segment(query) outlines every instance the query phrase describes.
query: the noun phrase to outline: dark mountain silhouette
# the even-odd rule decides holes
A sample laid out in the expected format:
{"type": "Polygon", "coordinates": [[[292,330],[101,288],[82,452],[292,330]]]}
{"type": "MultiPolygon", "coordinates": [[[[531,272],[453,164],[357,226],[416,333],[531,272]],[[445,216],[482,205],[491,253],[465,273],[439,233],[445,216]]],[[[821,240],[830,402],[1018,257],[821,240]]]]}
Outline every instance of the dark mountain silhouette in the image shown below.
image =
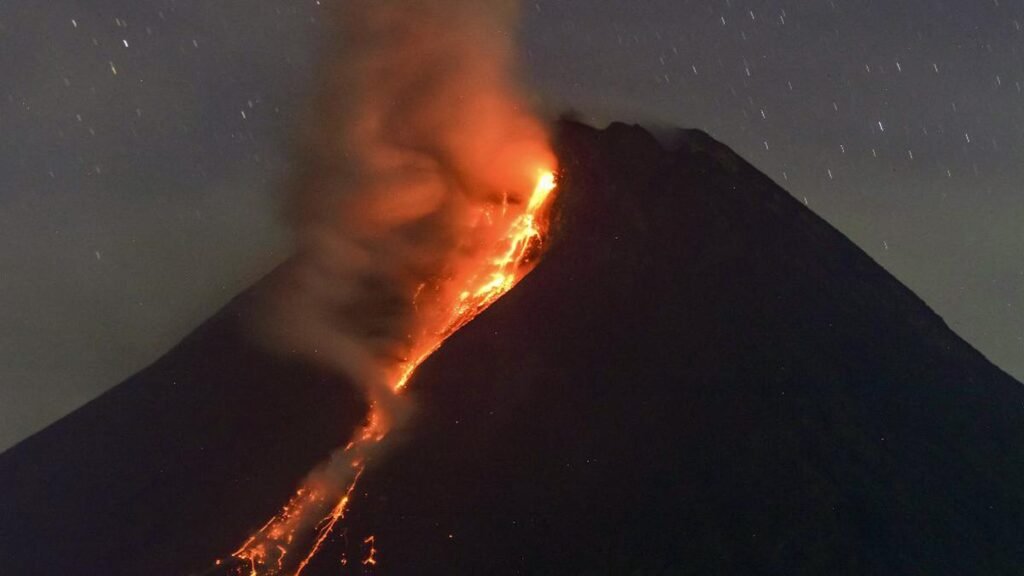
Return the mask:
{"type": "MultiPolygon", "coordinates": [[[[352,574],[366,572],[367,536],[374,535],[378,574],[659,574],[1019,574],[1024,563],[1024,388],[955,335],[928,307],[848,240],[719,142],[698,131],[680,131],[666,147],[642,129],[616,124],[602,131],[567,121],[558,126],[561,176],[553,241],[543,262],[520,285],[459,333],[422,366],[410,385],[420,410],[394,450],[365,474],[344,525],[304,574],[338,575],[343,556],[352,574]]],[[[250,300],[243,296],[152,367],[0,457],[0,568],[13,574],[181,574],[206,568],[276,511],[305,472],[349,433],[366,409],[343,381],[267,357],[245,341],[243,327],[250,300]]]]}
{"type": "Polygon", "coordinates": [[[299,479],[347,439],[366,409],[350,385],[320,371],[271,357],[252,344],[246,334],[256,297],[241,295],[153,365],[0,456],[0,575],[180,575],[205,566],[240,545],[254,524],[275,514],[291,495],[299,479]]]}

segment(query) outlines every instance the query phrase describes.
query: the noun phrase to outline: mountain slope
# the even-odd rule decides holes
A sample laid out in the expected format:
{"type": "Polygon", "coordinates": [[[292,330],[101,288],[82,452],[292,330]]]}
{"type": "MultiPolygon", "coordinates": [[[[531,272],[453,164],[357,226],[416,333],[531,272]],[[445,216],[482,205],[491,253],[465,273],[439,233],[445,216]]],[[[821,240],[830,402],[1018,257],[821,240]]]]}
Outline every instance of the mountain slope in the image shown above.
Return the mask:
{"type": "MultiPolygon", "coordinates": [[[[530,277],[423,366],[412,386],[422,411],[405,444],[365,479],[367,496],[353,504],[349,535],[374,534],[380,574],[1016,574],[1024,564],[1024,389],[957,337],[931,310],[850,242],[721,144],[698,132],[683,132],[667,150],[640,129],[615,124],[604,132],[566,123],[561,134],[562,181],[558,241],[530,277]]],[[[361,539],[350,537],[323,561],[367,553],[361,539]]]]}
{"type": "MultiPolygon", "coordinates": [[[[616,124],[603,131],[565,121],[559,126],[560,186],[551,248],[536,271],[427,360],[410,384],[420,410],[394,450],[368,469],[341,530],[304,574],[338,574],[342,557],[361,572],[373,534],[378,574],[1017,574],[1024,559],[1024,389],[956,336],[928,307],[835,230],[722,145],[700,132],[684,131],[667,147],[639,128],[616,124]]],[[[274,360],[245,343],[243,321],[251,308],[244,296],[153,367],[0,457],[0,565],[17,574],[179,574],[207,566],[273,513],[312,463],[344,439],[365,410],[348,385],[307,369],[274,360]]]]}
{"type": "Polygon", "coordinates": [[[273,515],[289,497],[300,478],[347,438],[366,410],[350,385],[327,374],[269,356],[248,340],[247,329],[254,305],[253,293],[238,297],[157,362],[65,418],[0,455],[0,573],[22,576],[60,574],[180,574],[208,566],[216,557],[236,548],[251,530],[273,515]]]}

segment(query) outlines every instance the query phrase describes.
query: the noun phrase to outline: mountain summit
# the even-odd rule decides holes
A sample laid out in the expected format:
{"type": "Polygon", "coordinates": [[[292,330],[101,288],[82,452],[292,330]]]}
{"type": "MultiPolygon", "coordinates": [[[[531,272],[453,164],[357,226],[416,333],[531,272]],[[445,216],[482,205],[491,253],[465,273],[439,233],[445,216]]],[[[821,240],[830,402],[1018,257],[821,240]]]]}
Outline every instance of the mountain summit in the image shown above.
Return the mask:
{"type": "MultiPolygon", "coordinates": [[[[1018,574],[1024,563],[1024,388],[954,334],[925,304],[832,227],[723,145],[699,131],[678,131],[666,146],[640,128],[615,123],[603,131],[565,120],[557,127],[560,176],[552,242],[535,271],[428,359],[409,383],[419,410],[393,450],[366,471],[340,530],[303,574],[373,573],[382,574],[1018,574]]],[[[184,574],[205,570],[276,512],[305,473],[356,428],[367,408],[345,381],[267,356],[244,337],[251,296],[240,297],[156,364],[0,457],[0,566],[14,574],[184,574]]]]}

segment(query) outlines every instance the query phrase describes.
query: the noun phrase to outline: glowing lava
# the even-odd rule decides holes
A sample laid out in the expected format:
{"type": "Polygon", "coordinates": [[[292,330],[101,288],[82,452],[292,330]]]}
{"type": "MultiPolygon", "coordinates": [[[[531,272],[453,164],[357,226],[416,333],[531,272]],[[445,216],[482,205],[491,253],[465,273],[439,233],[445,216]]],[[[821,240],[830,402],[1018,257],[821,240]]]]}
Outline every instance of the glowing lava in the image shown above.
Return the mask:
{"type": "MultiPolygon", "coordinates": [[[[534,267],[547,230],[546,209],[556,186],[555,173],[548,169],[539,170],[537,182],[528,201],[511,206],[507,199],[501,205],[484,208],[478,227],[499,228],[493,231],[499,240],[468,270],[458,270],[429,289],[420,291],[427,301],[422,303],[430,312],[419,335],[414,335],[409,357],[394,367],[391,390],[394,395],[400,395],[418,366],[440,347],[443,342],[507,292],[534,267]]],[[[391,426],[382,408],[372,403],[367,422],[345,449],[332,458],[345,458],[351,470],[343,496],[336,502],[329,502],[327,494],[338,493],[335,487],[322,487],[310,477],[282,510],[231,555],[238,561],[233,574],[255,576],[291,574],[299,576],[318,552],[339,521],[344,517],[357,483],[364,471],[373,448],[387,436],[391,426]],[[310,530],[304,519],[318,511],[322,519],[310,530]]],[[[369,536],[364,541],[370,551],[361,564],[372,567],[380,561],[375,536],[369,536]]]]}

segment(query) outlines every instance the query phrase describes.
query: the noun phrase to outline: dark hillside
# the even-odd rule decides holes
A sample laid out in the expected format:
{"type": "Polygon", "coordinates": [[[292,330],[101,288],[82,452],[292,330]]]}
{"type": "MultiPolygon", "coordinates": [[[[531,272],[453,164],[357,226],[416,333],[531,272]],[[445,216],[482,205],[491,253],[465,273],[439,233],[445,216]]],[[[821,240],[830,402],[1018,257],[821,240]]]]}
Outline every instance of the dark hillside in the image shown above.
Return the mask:
{"type": "MultiPolygon", "coordinates": [[[[364,475],[344,527],[303,575],[337,575],[346,556],[349,573],[362,573],[366,536],[375,535],[379,575],[802,574],[1020,574],[1024,561],[1024,389],[949,330],[926,305],[839,233],[723,145],[698,131],[683,131],[666,147],[641,129],[618,124],[602,131],[565,121],[558,127],[561,174],[554,239],[544,260],[519,286],[455,336],[423,366],[410,385],[420,410],[397,448],[364,475]]],[[[277,510],[307,469],[346,437],[364,410],[347,385],[307,369],[273,360],[246,343],[241,327],[250,308],[243,296],[150,369],[0,457],[0,572],[16,574],[178,574],[208,566],[277,510]]]]}
{"type": "Polygon", "coordinates": [[[423,410],[404,447],[366,479],[367,498],[354,504],[350,534],[375,534],[382,574],[1017,574],[1024,565],[1024,389],[955,335],[927,306],[840,234],[723,145],[697,131],[684,131],[668,150],[640,129],[616,124],[604,131],[567,123],[561,132],[562,181],[558,241],[532,276],[426,363],[413,384],[423,410]]]}
{"type": "Polygon", "coordinates": [[[337,446],[344,443],[366,409],[351,387],[329,375],[266,355],[245,336],[254,300],[249,294],[240,296],[153,365],[0,456],[0,574],[18,575],[183,574],[238,546],[248,532],[274,514],[289,497],[299,479],[337,446]]]}

